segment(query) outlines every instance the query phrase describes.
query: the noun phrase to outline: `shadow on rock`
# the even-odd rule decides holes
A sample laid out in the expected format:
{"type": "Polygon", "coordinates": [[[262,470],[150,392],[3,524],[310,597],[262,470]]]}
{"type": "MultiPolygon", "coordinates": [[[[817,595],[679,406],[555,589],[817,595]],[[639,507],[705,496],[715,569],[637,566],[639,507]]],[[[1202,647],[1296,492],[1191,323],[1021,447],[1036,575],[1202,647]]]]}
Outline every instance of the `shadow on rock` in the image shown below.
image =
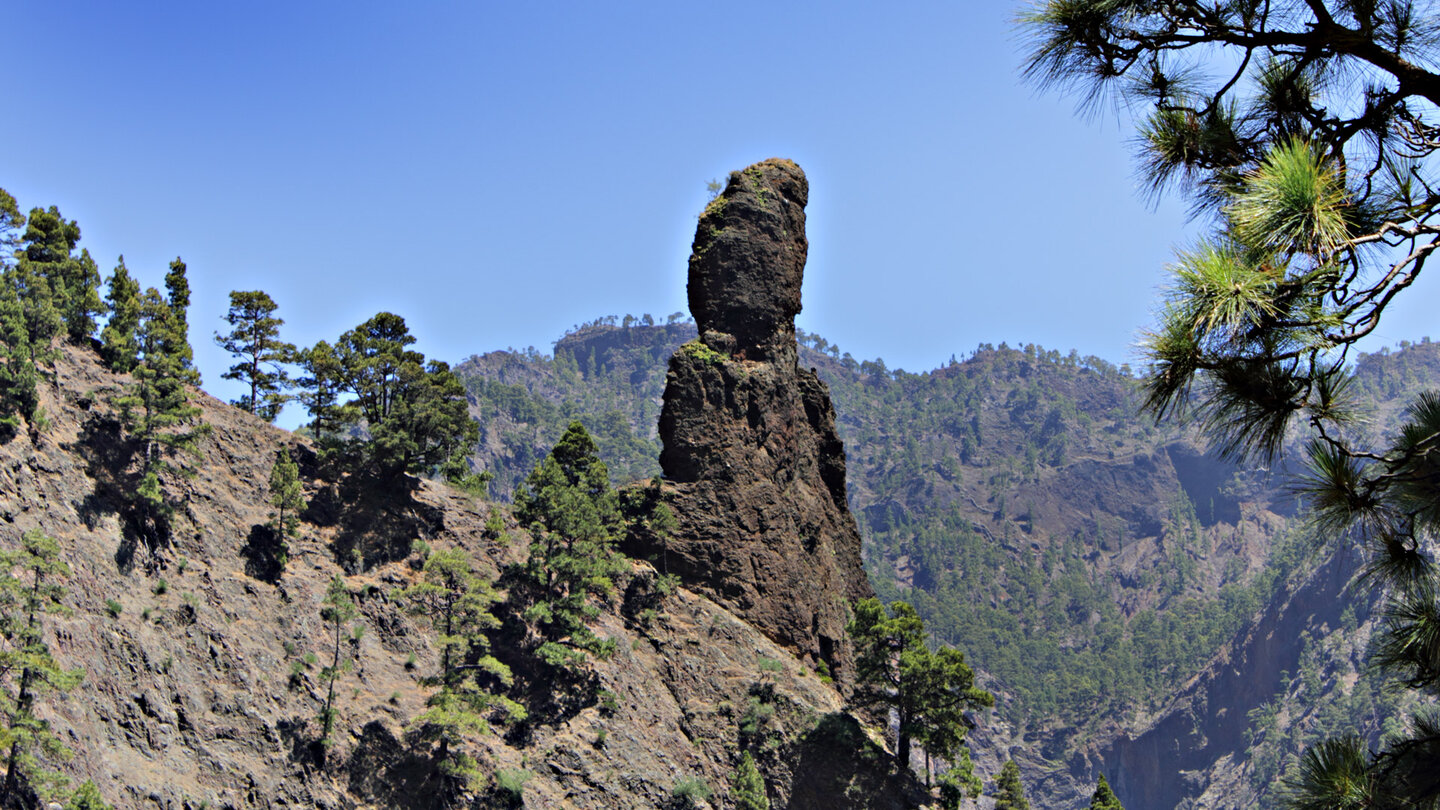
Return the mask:
{"type": "Polygon", "coordinates": [[[239,549],[239,555],[246,560],[244,569],[247,576],[272,584],[278,584],[288,558],[287,546],[280,534],[271,527],[263,524],[253,524],[245,544],[239,549]]]}
{"type": "Polygon", "coordinates": [[[929,801],[927,791],[911,773],[894,773],[890,756],[866,736],[856,719],[846,714],[834,713],[823,716],[816,726],[800,740],[789,804],[790,810],[834,810],[841,808],[860,810],[896,810],[918,806],[929,801]]]}
{"type": "MultiPolygon", "coordinates": [[[[549,664],[536,653],[536,640],[529,635],[524,622],[513,613],[502,619],[502,625],[492,636],[491,653],[511,670],[513,680],[508,692],[509,697],[525,707],[527,718],[511,726],[505,734],[506,741],[512,745],[524,747],[530,743],[538,726],[559,727],[587,708],[598,704],[600,695],[599,677],[584,664],[571,668],[549,664]]],[[[502,614],[509,606],[503,604],[497,607],[497,615],[502,614]]],[[[492,683],[498,691],[504,688],[498,683],[492,683]]]]}
{"type": "Polygon", "coordinates": [[[352,574],[386,563],[403,560],[410,554],[413,541],[432,537],[443,528],[443,515],[440,510],[416,500],[413,493],[418,487],[418,481],[410,476],[384,478],[365,472],[336,473],[321,469],[320,477],[331,482],[315,494],[301,516],[304,521],[320,526],[333,526],[338,529],[332,547],[336,563],[352,574]]]}
{"type": "Polygon", "coordinates": [[[324,768],[326,751],[322,742],[307,732],[308,723],[303,717],[292,720],[282,720],[277,723],[277,730],[281,738],[289,747],[289,758],[307,769],[315,769],[320,770],[324,768]]]}
{"type": "Polygon", "coordinates": [[[129,501],[125,494],[132,489],[135,483],[127,472],[136,453],[136,448],[123,437],[120,422],[116,419],[93,414],[83,422],[74,450],[85,460],[87,476],[94,482],[94,488],[81,502],[79,511],[88,528],[94,529],[103,515],[121,513],[129,501]]]}
{"type": "Polygon", "coordinates": [[[103,515],[114,514],[120,518],[121,540],[113,559],[123,573],[132,570],[141,552],[147,569],[154,571],[162,565],[157,552],[170,543],[171,529],[168,515],[133,496],[140,483],[133,467],[139,450],[134,442],[124,437],[120,421],[112,417],[92,414],[82,425],[74,450],[85,460],[87,476],[95,483],[92,491],[81,501],[79,512],[87,527],[94,529],[103,515]]]}
{"type": "Polygon", "coordinates": [[[349,781],[349,790],[382,806],[404,810],[438,810],[450,806],[447,781],[432,759],[417,754],[377,720],[364,725],[359,741],[345,766],[349,781]]]}

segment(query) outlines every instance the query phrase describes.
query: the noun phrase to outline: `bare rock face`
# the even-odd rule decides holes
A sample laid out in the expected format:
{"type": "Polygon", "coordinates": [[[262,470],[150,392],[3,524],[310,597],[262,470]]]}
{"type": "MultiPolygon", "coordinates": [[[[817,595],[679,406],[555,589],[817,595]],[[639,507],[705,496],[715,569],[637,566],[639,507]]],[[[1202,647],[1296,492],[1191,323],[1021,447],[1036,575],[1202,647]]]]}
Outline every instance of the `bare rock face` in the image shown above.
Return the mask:
{"type": "MultiPolygon", "coordinates": [[[[436,634],[386,594],[419,580],[418,557],[407,553],[413,541],[468,550],[488,574],[525,557],[526,534],[506,517],[514,543],[492,537],[486,522],[505,513],[437,483],[412,479],[407,492],[377,491],[354,498],[324,495],[340,485],[316,473],[314,450],[302,439],[204,394],[194,394],[212,433],[201,443],[195,476],[166,484],[180,502],[167,548],[153,554],[129,541],[120,488],[135,468],[110,401],[130,380],[102,369],[93,350],[66,347],[56,365],[57,385],[40,387],[50,426],[36,437],[22,430],[0,447],[0,546],[13,549],[22,531],[37,528],[56,538],[72,571],[64,601],[73,615],[45,617],[45,638],[61,667],[86,669],[84,684],[66,694],[45,693],[39,709],[75,756],[53,764],[75,783],[91,778],[109,803],[121,808],[432,810],[448,807],[511,806],[508,795],[451,790],[430,750],[407,741],[407,731],[434,690],[420,680],[439,664],[436,634]],[[267,477],[277,447],[295,447],[311,504],[283,568],[269,571],[248,554],[269,515],[267,477]],[[327,696],[318,666],[334,639],[320,612],[330,581],[339,574],[355,596],[364,633],[345,645],[341,656],[354,667],[337,681],[333,742],[318,767],[319,714],[327,696]]],[[[928,794],[913,778],[892,773],[887,758],[845,711],[842,696],[815,671],[722,606],[681,588],[662,596],[653,567],[636,562],[594,624],[597,633],[616,642],[616,654],[593,664],[600,699],[563,713],[533,713],[525,736],[473,732],[464,743],[489,773],[525,773],[524,806],[584,810],[644,810],[668,805],[680,779],[697,779],[717,788],[727,783],[738,762],[737,734],[755,749],[774,806],[801,810],[892,810],[919,806],[928,794]],[[765,709],[745,732],[739,728],[741,709],[750,705],[765,709]]]]}
{"type": "Polygon", "coordinates": [[[681,524],[671,537],[648,550],[663,567],[730,608],[777,642],[819,667],[822,662],[844,686],[850,681],[852,656],[845,630],[849,602],[872,594],[861,565],[861,540],[846,502],[844,448],[837,435],[827,387],[812,371],[798,369],[793,317],[800,311],[800,291],[807,246],[804,228],[808,184],[798,165],[774,158],[731,174],[727,187],[700,218],[690,262],[688,292],[701,337],[681,347],[671,359],[660,425],[664,495],[681,524]]]}
{"type": "Polygon", "coordinates": [[[747,359],[765,359],[772,350],[795,352],[793,317],[801,311],[801,286],[808,245],[805,235],[805,206],[808,200],[808,183],[801,169],[789,160],[771,159],[731,174],[726,190],[704,210],[693,243],[687,290],[689,305],[703,336],[708,330],[734,337],[734,354],[747,359]]]}

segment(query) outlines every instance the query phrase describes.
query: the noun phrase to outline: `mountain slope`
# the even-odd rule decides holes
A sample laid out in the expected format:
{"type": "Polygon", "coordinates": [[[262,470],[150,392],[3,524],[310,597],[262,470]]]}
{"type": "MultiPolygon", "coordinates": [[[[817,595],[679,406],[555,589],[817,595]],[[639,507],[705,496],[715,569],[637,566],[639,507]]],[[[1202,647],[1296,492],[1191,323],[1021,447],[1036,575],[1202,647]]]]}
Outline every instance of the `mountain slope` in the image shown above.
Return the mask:
{"type": "MultiPolygon", "coordinates": [[[[130,381],[105,371],[88,349],[71,349],[57,363],[58,385],[41,393],[51,425],[34,439],[24,432],[0,447],[0,510],[14,535],[34,527],[56,536],[73,571],[66,600],[75,615],[47,622],[48,641],[62,665],[86,668],[83,687],[45,700],[42,710],[76,755],[59,767],[76,780],[94,779],[107,799],[123,808],[440,807],[446,795],[428,750],[406,733],[431,690],[420,682],[437,661],[434,632],[402,611],[389,595],[415,578],[424,548],[460,547],[470,550],[491,572],[524,555],[526,539],[501,508],[502,533],[485,527],[496,508],[431,482],[409,478],[408,491],[369,492],[349,476],[325,478],[304,441],[202,394],[195,395],[214,431],[202,443],[194,477],[169,484],[168,493],[182,502],[168,544],[152,551],[127,535],[122,494],[135,468],[107,400],[130,381]],[[327,632],[318,611],[328,583],[337,573],[357,600],[365,632],[345,650],[356,668],[339,680],[336,744],[321,769],[315,747],[323,691],[314,654],[323,651],[327,632]],[[268,472],[277,447],[298,445],[310,508],[282,573],[255,566],[257,544],[263,544],[268,472]]],[[[909,788],[887,782],[882,754],[847,714],[835,689],[729,611],[682,588],[664,596],[649,565],[637,562],[595,628],[618,643],[614,657],[595,663],[595,692],[563,711],[529,695],[533,716],[523,733],[474,737],[475,752],[489,773],[529,774],[522,792],[536,807],[661,807],[684,780],[700,780],[720,795],[743,748],[755,751],[777,806],[830,807],[849,790],[855,807],[899,807],[909,788]]],[[[502,801],[505,792],[494,784],[475,801],[502,801]]],[[[504,655],[524,667],[523,655],[504,655]]]]}
{"type": "MultiPolygon", "coordinates": [[[[1213,455],[1183,430],[1139,419],[1134,382],[1125,369],[1072,353],[984,345],[965,359],[921,375],[886,368],[882,360],[858,362],[819,336],[801,334],[801,361],[828,383],[847,450],[850,506],[860,520],[870,578],[882,596],[914,601],[937,639],[963,649],[1002,701],[995,718],[975,734],[978,762],[992,774],[1012,752],[1049,807],[1083,806],[1097,773],[1120,763],[1137,772],[1133,789],[1165,781],[1163,758],[1142,766],[1125,739],[1153,739],[1168,717],[1202,718],[1228,710],[1211,698],[1194,707],[1220,660],[1285,660],[1284,666],[1247,669],[1260,705],[1238,694],[1227,723],[1241,722],[1241,750],[1200,746],[1224,761],[1207,769],[1192,762],[1179,794],[1194,798],[1210,785],[1249,786],[1242,762],[1250,741],[1264,736],[1245,715],[1287,694],[1296,707],[1280,716],[1297,735],[1311,734],[1319,707],[1348,699],[1361,654],[1319,665],[1351,672],[1307,693],[1279,677],[1297,678],[1306,635],[1317,650],[1339,627],[1334,616],[1292,613],[1333,567],[1300,531],[1286,470],[1242,470],[1213,455]],[[1272,654],[1252,650],[1266,622],[1284,624],[1286,645],[1272,654]]],[[[559,340],[553,357],[494,352],[460,364],[486,432],[523,443],[555,431],[556,413],[609,425],[612,439],[600,451],[639,477],[652,475],[642,451],[653,438],[647,418],[664,372],[652,359],[694,335],[687,326],[618,328],[601,321],[559,340]],[[496,368],[506,368],[507,401],[494,397],[496,368]],[[586,411],[595,402],[606,408],[603,417],[586,411]]],[[[1410,390],[1440,380],[1440,352],[1429,342],[1361,358],[1357,376],[1381,424],[1410,390]]],[[[476,461],[503,481],[512,474],[505,459],[526,453],[502,442],[503,453],[487,445],[476,461]]],[[[1176,744],[1149,747],[1153,757],[1178,756],[1176,744]]],[[[1344,645],[1353,650],[1365,631],[1362,620],[1344,645]]],[[[1300,747],[1292,740],[1278,756],[1292,762],[1300,747]]],[[[1377,731],[1388,708],[1379,710],[1364,726],[1377,731]]]]}

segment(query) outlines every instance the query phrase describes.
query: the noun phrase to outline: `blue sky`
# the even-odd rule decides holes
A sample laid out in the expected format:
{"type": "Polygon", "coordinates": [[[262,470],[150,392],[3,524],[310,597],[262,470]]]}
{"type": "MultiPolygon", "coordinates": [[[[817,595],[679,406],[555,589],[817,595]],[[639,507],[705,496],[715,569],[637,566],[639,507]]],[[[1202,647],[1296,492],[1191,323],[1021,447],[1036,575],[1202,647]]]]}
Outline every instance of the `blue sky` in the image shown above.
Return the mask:
{"type": "MultiPolygon", "coordinates": [[[[810,257],[799,324],[856,355],[917,372],[986,342],[1035,343],[1125,362],[1153,307],[1164,263],[1195,233],[1177,200],[1151,209],[1136,191],[1124,116],[1084,119],[1069,100],[1022,85],[1013,3],[504,3],[486,2],[26,3],[7,16],[8,117],[0,132],[0,182],[24,207],[55,205],[82,225],[83,241],[108,275],[119,253],[145,285],[159,285],[168,261],[179,254],[190,266],[192,339],[208,391],[235,396],[219,376],[230,361],[210,341],[234,289],[264,289],[278,302],[289,340],[304,345],[333,337],[383,309],[404,315],[427,355],[455,362],[488,349],[533,345],[544,351],[569,327],[599,316],[684,311],[686,258],[707,181],[769,156],[791,157],[811,178],[810,257]]],[[[1384,343],[1429,334],[1428,288],[1417,285],[1382,330],[1384,343]]]]}

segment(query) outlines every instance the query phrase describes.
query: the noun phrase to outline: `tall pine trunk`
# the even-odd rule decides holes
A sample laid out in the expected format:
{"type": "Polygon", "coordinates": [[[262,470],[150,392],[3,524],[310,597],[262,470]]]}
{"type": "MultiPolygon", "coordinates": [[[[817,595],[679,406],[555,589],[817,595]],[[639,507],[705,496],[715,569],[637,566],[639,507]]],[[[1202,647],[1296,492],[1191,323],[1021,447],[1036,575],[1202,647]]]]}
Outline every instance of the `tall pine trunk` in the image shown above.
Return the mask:
{"type": "MultiPolygon", "coordinates": [[[[22,752],[21,740],[17,738],[12,744],[7,760],[7,767],[3,789],[0,789],[0,807],[8,804],[18,789],[19,771],[19,758],[22,752]]],[[[12,728],[18,723],[20,718],[28,715],[33,698],[30,687],[35,673],[30,667],[23,668],[14,710],[10,717],[10,724],[12,728]]],[[[36,610],[39,603],[39,591],[44,577],[37,571],[35,581],[32,586],[30,602],[26,625],[26,635],[27,645],[35,633],[36,621],[36,610]]]]}

